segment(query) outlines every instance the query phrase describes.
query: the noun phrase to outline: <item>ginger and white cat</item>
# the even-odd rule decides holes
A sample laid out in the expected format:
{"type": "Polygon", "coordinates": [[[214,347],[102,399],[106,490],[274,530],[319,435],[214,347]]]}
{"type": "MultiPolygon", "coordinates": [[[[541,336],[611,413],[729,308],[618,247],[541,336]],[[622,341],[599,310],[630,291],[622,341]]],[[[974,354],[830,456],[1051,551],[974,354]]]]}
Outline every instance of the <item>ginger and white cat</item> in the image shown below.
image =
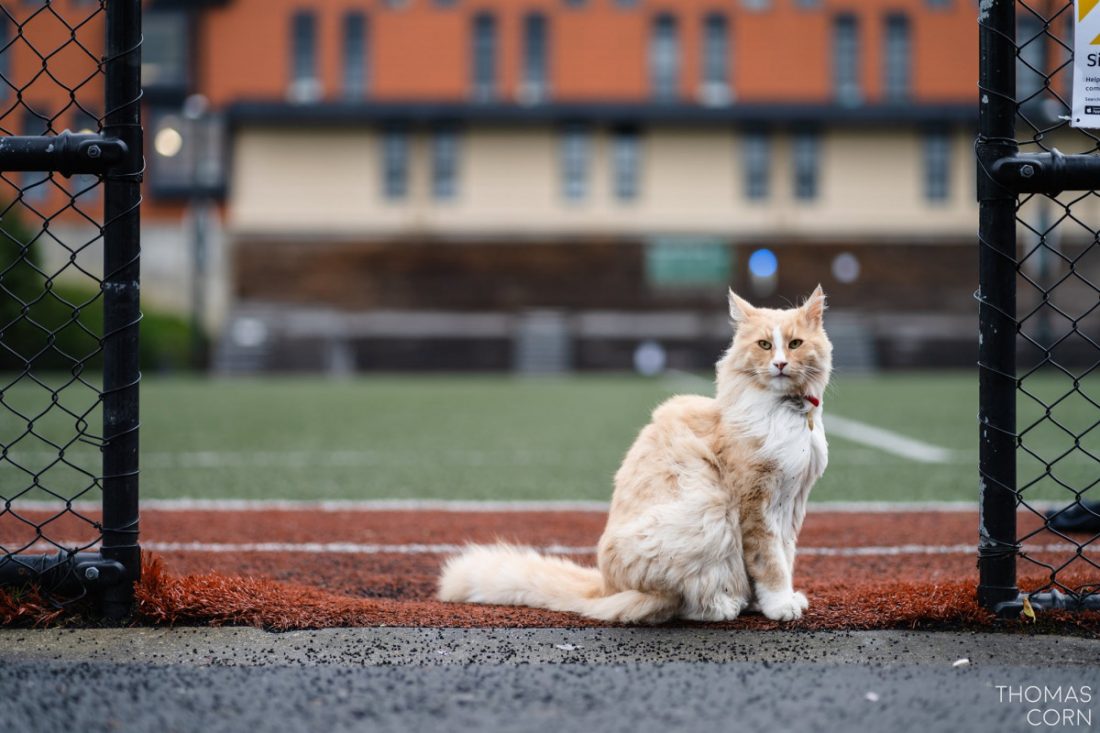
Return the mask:
{"type": "Polygon", "coordinates": [[[675,396],[658,407],[618,469],[607,525],[598,545],[598,568],[583,567],[563,558],[543,556],[532,549],[504,544],[472,546],[446,563],[439,583],[439,598],[445,601],[520,605],[572,612],[604,621],[656,623],[675,617],[705,621],[731,620],[751,606],[773,620],[799,619],[809,602],[792,584],[796,539],[803,521],[808,493],[827,465],[827,446],[820,402],[831,372],[831,345],[822,326],[825,297],[819,285],[802,307],[784,310],[756,308],[730,291],[729,305],[735,331],[731,346],[717,364],[717,397],[675,396]]]}

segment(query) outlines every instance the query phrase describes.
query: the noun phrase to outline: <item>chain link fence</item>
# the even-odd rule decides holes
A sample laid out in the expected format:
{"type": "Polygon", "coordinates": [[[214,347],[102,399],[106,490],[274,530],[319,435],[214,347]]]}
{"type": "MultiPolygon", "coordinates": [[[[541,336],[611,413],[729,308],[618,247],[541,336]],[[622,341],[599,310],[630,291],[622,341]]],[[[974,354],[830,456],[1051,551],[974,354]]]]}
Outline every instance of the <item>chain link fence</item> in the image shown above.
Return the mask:
{"type": "Polygon", "coordinates": [[[65,604],[102,589],[108,615],[124,616],[129,606],[130,584],[141,568],[137,540],[137,442],[138,218],[141,169],[140,90],[140,1],[100,0],[89,2],[0,2],[0,254],[0,582],[13,586],[35,585],[54,603],[65,604]]]}
{"type": "Polygon", "coordinates": [[[1100,188],[1100,132],[1070,127],[1075,6],[1072,0],[996,0],[981,7],[980,132],[978,139],[981,279],[979,291],[981,394],[980,403],[982,512],[980,532],[980,601],[1007,616],[1021,611],[1025,600],[1035,608],[1100,608],[1100,389],[1100,197],[1094,188],[1100,188]]]}

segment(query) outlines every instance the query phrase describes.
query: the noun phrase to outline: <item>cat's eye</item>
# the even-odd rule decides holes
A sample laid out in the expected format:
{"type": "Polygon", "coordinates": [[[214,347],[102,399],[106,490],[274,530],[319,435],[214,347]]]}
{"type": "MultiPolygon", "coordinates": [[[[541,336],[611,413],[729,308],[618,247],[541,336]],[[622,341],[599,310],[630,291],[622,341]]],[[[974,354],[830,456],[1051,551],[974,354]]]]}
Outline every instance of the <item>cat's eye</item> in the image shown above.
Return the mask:
{"type": "Polygon", "coordinates": [[[757,343],[762,349],[766,350],[770,350],[772,346],[771,342],[765,340],[761,340],[757,343]]]}
{"type": "Polygon", "coordinates": [[[803,340],[799,339],[794,339],[790,341],[788,347],[791,349],[796,349],[803,344],[803,340]]]}

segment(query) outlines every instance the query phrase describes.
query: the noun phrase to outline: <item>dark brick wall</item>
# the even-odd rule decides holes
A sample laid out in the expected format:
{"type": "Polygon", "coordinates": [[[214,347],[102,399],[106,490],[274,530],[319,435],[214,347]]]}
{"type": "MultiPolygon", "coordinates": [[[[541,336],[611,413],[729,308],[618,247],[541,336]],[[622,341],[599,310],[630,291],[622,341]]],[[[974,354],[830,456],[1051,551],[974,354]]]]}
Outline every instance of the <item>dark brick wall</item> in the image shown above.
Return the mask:
{"type": "MultiPolygon", "coordinates": [[[[725,283],[684,290],[662,290],[645,282],[645,245],[639,241],[592,241],[501,243],[469,242],[304,243],[251,241],[234,247],[235,288],[237,299],[358,312],[375,309],[519,312],[531,308],[551,308],[572,312],[588,310],[695,310],[707,314],[725,311],[725,283]]],[[[974,243],[872,244],[794,242],[773,247],[780,265],[774,294],[765,297],[752,292],[747,271],[748,256],[756,247],[732,244],[732,285],[758,305],[782,307],[809,293],[819,281],[826,289],[833,309],[870,315],[888,313],[892,319],[878,320],[873,337],[877,364],[887,368],[972,367],[976,360],[976,312],[977,252],[974,243]],[[839,283],[831,273],[833,258],[846,251],[858,257],[862,272],[856,283],[839,283]],[[947,330],[914,331],[913,323],[932,314],[954,315],[947,330]],[[892,331],[894,315],[903,323],[909,313],[913,320],[892,331]],[[958,327],[974,317],[974,330],[958,327]]],[[[1057,310],[1043,304],[1036,289],[1020,276],[1020,313],[1035,312],[1025,323],[1024,333],[1045,343],[1058,343],[1054,356],[1066,364],[1092,364],[1098,352],[1088,340],[1099,341],[1095,283],[1100,283],[1100,259],[1078,245],[1065,248],[1064,256],[1046,276],[1047,286],[1055,284],[1057,310]],[[1061,341],[1076,317],[1081,332],[1061,341]],[[1073,260],[1079,276],[1067,274],[1065,260],[1073,260]]],[[[350,343],[357,370],[491,370],[512,368],[512,345],[509,337],[474,338],[458,333],[441,338],[360,338],[350,343]]],[[[637,338],[580,338],[573,342],[574,366],[579,369],[630,369],[637,338]]],[[[708,370],[725,344],[685,335],[682,339],[663,337],[671,368],[708,370]]],[[[280,352],[273,367],[293,370],[322,368],[325,344],[297,343],[280,352]]],[[[1032,364],[1042,357],[1038,350],[1021,343],[1021,364],[1032,364]]]]}
{"type": "MultiPolygon", "coordinates": [[[[723,308],[724,296],[722,285],[687,290],[665,291],[646,285],[644,245],[638,242],[442,243],[416,242],[363,243],[267,242],[236,243],[234,250],[235,292],[239,299],[327,306],[354,312],[378,308],[511,311],[528,308],[607,309],[723,308]]],[[[747,284],[746,262],[754,246],[730,245],[734,252],[732,285],[759,304],[779,306],[809,293],[819,281],[824,285],[835,308],[968,312],[972,310],[978,259],[973,247],[960,244],[789,244],[773,247],[780,262],[776,294],[765,298],[754,296],[747,284]],[[863,272],[857,283],[846,285],[834,280],[830,271],[834,256],[849,251],[859,258],[863,272]]]]}

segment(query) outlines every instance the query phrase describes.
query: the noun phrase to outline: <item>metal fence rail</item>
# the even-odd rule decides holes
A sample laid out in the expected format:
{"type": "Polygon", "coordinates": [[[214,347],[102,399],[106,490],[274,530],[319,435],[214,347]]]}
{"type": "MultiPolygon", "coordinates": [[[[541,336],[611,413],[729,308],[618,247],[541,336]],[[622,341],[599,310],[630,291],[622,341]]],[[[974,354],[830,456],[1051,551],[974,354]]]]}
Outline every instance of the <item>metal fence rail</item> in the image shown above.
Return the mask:
{"type": "Polygon", "coordinates": [[[142,143],[140,104],[141,0],[102,0],[90,3],[0,2],[0,309],[0,584],[35,586],[60,605],[96,593],[108,618],[122,618],[131,611],[133,583],[141,574],[138,542],[139,222],[142,143]],[[102,512],[80,512],[73,502],[102,498],[102,512]]]}
{"type": "Polygon", "coordinates": [[[1064,527],[1068,516],[1100,520],[1100,399],[1100,161],[1100,131],[1074,129],[1069,125],[1075,4],[1070,0],[991,0],[980,8],[979,135],[977,140],[980,262],[979,306],[980,427],[980,479],[979,602],[1005,616],[1021,612],[1025,598],[1036,608],[1100,608],[1100,535],[1093,530],[1077,531],[1064,527]]]}

